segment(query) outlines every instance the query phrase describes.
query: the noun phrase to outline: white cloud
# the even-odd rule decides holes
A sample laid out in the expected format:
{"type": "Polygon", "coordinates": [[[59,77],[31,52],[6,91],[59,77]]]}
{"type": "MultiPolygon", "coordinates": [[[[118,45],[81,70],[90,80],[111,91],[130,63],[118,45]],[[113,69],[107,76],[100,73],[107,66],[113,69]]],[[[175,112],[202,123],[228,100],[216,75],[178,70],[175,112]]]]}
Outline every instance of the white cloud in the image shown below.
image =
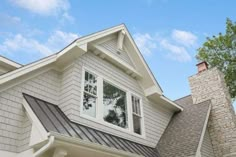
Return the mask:
{"type": "Polygon", "coordinates": [[[74,23],[75,20],[73,16],[69,15],[67,12],[63,13],[62,18],[62,20],[63,22],[68,21],[72,23],[74,23]]]}
{"type": "Polygon", "coordinates": [[[31,52],[35,52],[33,51],[40,53],[44,55],[47,55],[51,53],[51,50],[46,46],[40,43],[36,40],[32,39],[29,39],[20,34],[18,34],[13,37],[14,38],[6,39],[0,46],[0,51],[2,52],[13,53],[11,52],[23,51],[28,53],[31,52]]]}
{"type": "Polygon", "coordinates": [[[157,46],[153,38],[147,33],[143,34],[138,33],[133,35],[135,41],[141,52],[142,53],[145,55],[150,55],[155,48],[157,48],[157,46]]]}
{"type": "Polygon", "coordinates": [[[21,18],[16,16],[12,16],[7,14],[1,14],[0,12],[0,19],[1,23],[0,21],[0,26],[7,26],[8,27],[14,25],[12,26],[18,25],[18,27],[21,23],[21,18]]]}
{"type": "Polygon", "coordinates": [[[172,39],[173,39],[177,42],[186,46],[195,46],[197,42],[197,36],[190,32],[181,30],[176,30],[176,29],[172,31],[172,39]]]}
{"type": "Polygon", "coordinates": [[[37,14],[44,15],[54,15],[60,13],[58,12],[63,12],[67,11],[70,7],[68,0],[10,0],[13,4],[20,7],[30,11],[37,14]]]}
{"type": "Polygon", "coordinates": [[[49,45],[47,46],[51,48],[50,49],[54,51],[59,51],[57,50],[61,49],[66,46],[73,41],[78,38],[78,35],[73,33],[60,31],[61,30],[56,30],[56,32],[55,30],[48,39],[46,45],[49,45]]]}
{"type": "Polygon", "coordinates": [[[64,32],[57,30],[58,31],[54,31],[49,37],[46,42],[40,42],[37,40],[21,34],[18,34],[12,37],[7,38],[1,45],[0,43],[0,52],[3,53],[10,53],[10,54],[19,52],[26,53],[35,54],[39,54],[42,56],[46,56],[50,54],[54,53],[58,51],[70,43],[77,38],[78,38],[78,35],[71,33],[64,32]]]}
{"type": "Polygon", "coordinates": [[[134,39],[141,52],[145,55],[149,55],[153,53],[153,51],[156,51],[165,52],[165,56],[166,56],[170,59],[180,62],[186,62],[191,61],[191,57],[190,53],[191,51],[195,51],[195,48],[197,44],[197,36],[192,33],[187,31],[174,29],[170,34],[166,34],[160,33],[162,34],[161,36],[159,32],[154,35],[152,35],[148,33],[143,33],[145,34],[138,33],[134,34],[134,39]]]}
{"type": "Polygon", "coordinates": [[[165,48],[163,49],[168,50],[167,57],[169,57],[169,58],[180,62],[184,62],[191,61],[191,57],[185,47],[176,45],[171,43],[167,40],[163,39],[160,43],[161,48],[165,48]]]}

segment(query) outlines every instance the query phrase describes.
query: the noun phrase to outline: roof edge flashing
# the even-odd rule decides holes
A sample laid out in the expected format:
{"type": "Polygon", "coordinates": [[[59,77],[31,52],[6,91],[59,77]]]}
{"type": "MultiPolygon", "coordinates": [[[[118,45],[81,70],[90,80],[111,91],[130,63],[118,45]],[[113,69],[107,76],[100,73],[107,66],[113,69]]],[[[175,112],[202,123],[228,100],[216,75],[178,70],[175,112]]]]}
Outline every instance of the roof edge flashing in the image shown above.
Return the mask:
{"type": "Polygon", "coordinates": [[[125,151],[120,150],[110,147],[103,145],[102,145],[95,143],[90,142],[83,140],[77,138],[71,137],[54,132],[49,132],[50,136],[54,136],[55,138],[55,143],[59,143],[64,145],[68,145],[76,147],[84,147],[95,150],[102,152],[106,152],[108,153],[120,155],[128,157],[144,157],[141,155],[139,155],[125,151]]]}

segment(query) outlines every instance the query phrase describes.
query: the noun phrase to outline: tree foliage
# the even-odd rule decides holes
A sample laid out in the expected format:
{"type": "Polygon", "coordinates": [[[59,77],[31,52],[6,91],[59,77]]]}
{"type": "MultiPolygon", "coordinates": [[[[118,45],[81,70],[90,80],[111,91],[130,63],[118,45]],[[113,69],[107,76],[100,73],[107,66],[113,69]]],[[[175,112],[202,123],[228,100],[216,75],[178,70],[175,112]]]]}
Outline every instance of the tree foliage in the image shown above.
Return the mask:
{"type": "Polygon", "coordinates": [[[211,67],[216,67],[221,71],[224,73],[226,83],[229,89],[230,94],[232,99],[235,100],[236,96],[236,23],[233,23],[230,19],[226,19],[226,30],[225,34],[220,33],[216,36],[214,36],[210,38],[208,37],[206,42],[198,49],[197,59],[201,61],[206,61],[209,65],[211,67]]]}

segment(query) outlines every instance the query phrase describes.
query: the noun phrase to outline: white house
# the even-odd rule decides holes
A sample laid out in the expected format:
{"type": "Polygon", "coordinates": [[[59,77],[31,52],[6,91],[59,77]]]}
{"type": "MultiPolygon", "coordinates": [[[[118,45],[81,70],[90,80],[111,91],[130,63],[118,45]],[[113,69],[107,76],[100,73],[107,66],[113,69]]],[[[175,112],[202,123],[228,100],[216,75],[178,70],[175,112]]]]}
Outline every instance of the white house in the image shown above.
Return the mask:
{"type": "MultiPolygon", "coordinates": [[[[223,146],[215,135],[216,129],[223,126],[223,122],[217,126],[211,117],[220,120],[215,113],[214,107],[222,103],[215,102],[210,94],[213,90],[226,95],[228,94],[221,74],[217,69],[207,69],[206,64],[202,62],[199,66],[203,66],[203,71],[194,76],[190,77],[192,95],[173,101],[163,95],[163,91],[146,63],[125,25],[121,24],[117,26],[79,38],[59,52],[47,57],[26,65],[21,65],[3,57],[0,57],[0,100],[0,157],[80,157],[140,156],[155,157],[191,157],[195,156],[210,157],[233,154],[229,147],[229,151],[223,151],[228,146],[223,146]],[[214,84],[214,89],[212,89],[211,83],[203,84],[205,77],[214,84]],[[204,92],[204,97],[200,94],[204,92]]],[[[223,130],[220,138],[228,136],[227,131],[223,130]]],[[[230,118],[232,108],[228,107],[226,113],[230,118]]]]}

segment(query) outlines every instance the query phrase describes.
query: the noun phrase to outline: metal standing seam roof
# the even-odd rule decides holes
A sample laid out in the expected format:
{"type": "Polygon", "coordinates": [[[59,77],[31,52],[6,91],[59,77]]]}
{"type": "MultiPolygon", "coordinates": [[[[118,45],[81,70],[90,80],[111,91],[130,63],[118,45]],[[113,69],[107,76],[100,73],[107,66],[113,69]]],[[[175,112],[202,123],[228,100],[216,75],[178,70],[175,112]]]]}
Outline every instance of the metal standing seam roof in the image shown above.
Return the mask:
{"type": "Polygon", "coordinates": [[[129,140],[110,134],[103,132],[81,124],[70,121],[68,117],[64,114],[58,106],[45,101],[23,93],[23,95],[25,99],[46,130],[49,132],[54,132],[68,136],[77,138],[94,143],[118,149],[124,151],[136,154],[145,156],[146,157],[160,157],[158,151],[154,148],[149,147],[129,140]]]}
{"type": "Polygon", "coordinates": [[[183,157],[196,155],[197,149],[206,119],[208,118],[208,113],[210,106],[210,101],[205,101],[201,103],[197,104],[193,104],[193,103],[191,95],[182,98],[175,101],[177,103],[185,109],[182,112],[176,113],[173,116],[168,126],[162,136],[157,146],[157,148],[161,156],[162,157],[183,157]]]}

